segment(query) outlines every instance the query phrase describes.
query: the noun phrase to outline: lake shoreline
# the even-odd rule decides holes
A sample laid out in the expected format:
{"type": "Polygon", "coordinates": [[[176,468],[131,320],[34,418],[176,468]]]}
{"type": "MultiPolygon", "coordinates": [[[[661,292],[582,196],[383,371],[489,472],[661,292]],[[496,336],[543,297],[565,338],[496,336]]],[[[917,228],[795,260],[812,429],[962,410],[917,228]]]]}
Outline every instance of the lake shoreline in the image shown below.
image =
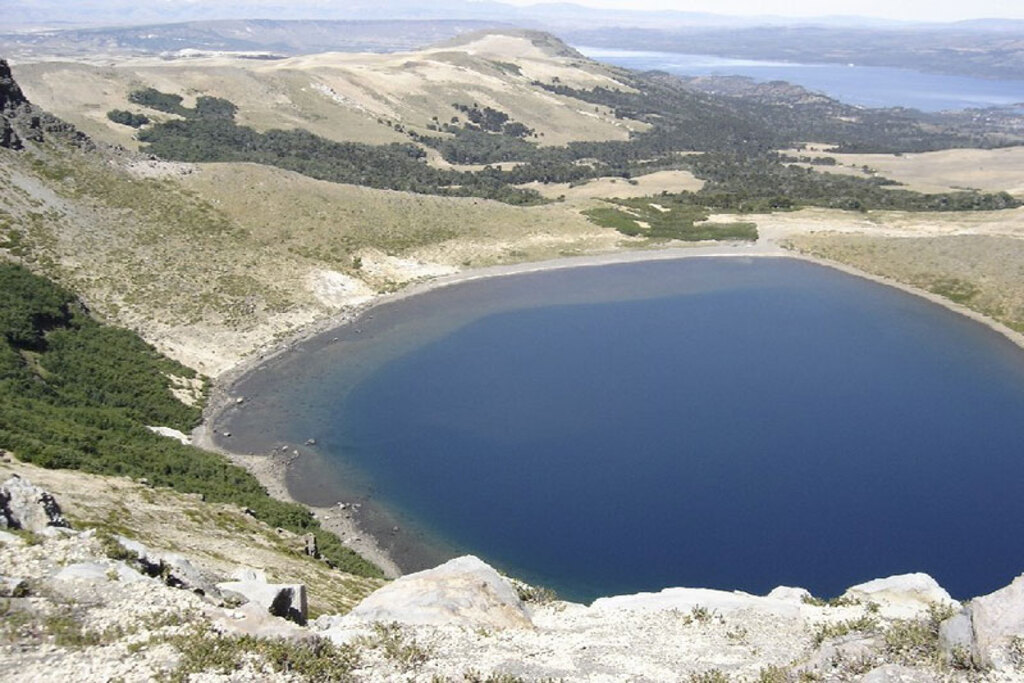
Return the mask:
{"type": "Polygon", "coordinates": [[[330,317],[295,333],[291,338],[233,368],[216,379],[202,423],[193,434],[193,441],[197,446],[222,453],[254,474],[274,497],[307,505],[324,527],[338,535],[351,548],[382,568],[389,577],[399,576],[411,564],[417,568],[431,555],[411,549],[416,545],[416,537],[398,539],[399,529],[397,522],[387,511],[368,500],[327,507],[310,506],[303,500],[302,485],[288,476],[309,467],[297,467],[315,457],[299,444],[289,444],[287,449],[268,443],[247,453],[233,452],[230,447],[231,437],[216,432],[214,423],[230,409],[243,405],[234,389],[242,378],[301,346],[348,326],[378,306],[469,281],[546,271],[640,262],[700,258],[786,258],[812,263],[912,294],[981,323],[1024,349],[1024,336],[985,316],[937,295],[845,265],[787,250],[774,244],[763,243],[681,247],[644,251],[624,251],[547,261],[477,269],[426,281],[392,294],[378,296],[366,304],[330,317]],[[397,539],[401,547],[394,551],[397,539]]]}

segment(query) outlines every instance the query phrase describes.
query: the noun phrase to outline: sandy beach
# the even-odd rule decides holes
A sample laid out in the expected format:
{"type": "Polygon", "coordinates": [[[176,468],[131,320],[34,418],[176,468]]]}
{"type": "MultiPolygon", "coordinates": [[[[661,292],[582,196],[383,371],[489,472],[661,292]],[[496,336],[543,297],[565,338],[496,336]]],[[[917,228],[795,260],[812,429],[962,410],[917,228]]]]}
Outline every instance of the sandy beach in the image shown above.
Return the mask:
{"type": "MultiPolygon", "coordinates": [[[[192,434],[193,444],[222,453],[257,477],[273,497],[302,504],[289,488],[288,478],[302,458],[311,457],[302,453],[298,444],[251,453],[232,452],[226,445],[228,440],[214,431],[214,423],[223,412],[238,405],[239,397],[233,389],[239,380],[274,359],[319,336],[342,328],[377,306],[458,284],[483,279],[562,269],[605,266],[616,264],[696,258],[793,258],[834,269],[850,275],[898,289],[937,304],[989,327],[1024,349],[1024,335],[966,307],[929,292],[841,264],[786,250],[768,239],[754,244],[736,244],[664,248],[659,250],[615,252],[537,262],[474,269],[421,282],[395,293],[378,296],[366,303],[298,330],[288,339],[257,353],[216,378],[202,423],[192,434]]],[[[308,506],[324,527],[336,534],[351,548],[384,570],[388,577],[398,577],[407,563],[402,551],[388,550],[396,545],[383,540],[399,529],[385,512],[371,505],[351,504],[320,507],[308,506]]]]}

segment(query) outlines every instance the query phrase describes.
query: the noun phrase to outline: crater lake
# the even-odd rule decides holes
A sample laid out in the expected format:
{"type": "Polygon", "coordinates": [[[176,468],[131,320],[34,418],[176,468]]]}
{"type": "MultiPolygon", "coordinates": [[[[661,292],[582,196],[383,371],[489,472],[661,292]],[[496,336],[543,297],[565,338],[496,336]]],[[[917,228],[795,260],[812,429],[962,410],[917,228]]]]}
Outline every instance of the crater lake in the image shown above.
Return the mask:
{"type": "Polygon", "coordinates": [[[683,585],[764,593],[778,585],[801,586],[826,597],[862,581],[904,572],[927,571],[958,599],[1004,587],[1024,566],[1024,351],[996,331],[930,301],[871,281],[797,259],[722,257],[678,259],[559,269],[454,284],[373,307],[352,323],[309,340],[240,379],[232,391],[246,399],[218,416],[215,429],[233,433],[225,447],[262,453],[286,445],[303,453],[290,470],[289,489],[303,503],[361,502],[371,525],[407,571],[469,551],[513,575],[579,599],[683,585]]]}

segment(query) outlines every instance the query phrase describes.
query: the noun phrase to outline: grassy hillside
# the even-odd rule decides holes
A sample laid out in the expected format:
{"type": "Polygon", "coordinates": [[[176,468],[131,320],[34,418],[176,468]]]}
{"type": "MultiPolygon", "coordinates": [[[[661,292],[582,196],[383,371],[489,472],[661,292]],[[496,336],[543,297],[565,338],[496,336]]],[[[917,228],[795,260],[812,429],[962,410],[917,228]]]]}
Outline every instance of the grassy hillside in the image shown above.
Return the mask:
{"type": "Polygon", "coordinates": [[[389,291],[411,280],[460,268],[616,248],[624,237],[588,223],[573,207],[559,204],[521,208],[484,200],[425,196],[324,182],[267,167],[244,164],[185,165],[127,160],[119,155],[82,153],[53,143],[16,152],[0,148],[0,249],[79,293],[99,316],[140,332],[163,352],[212,377],[264,343],[380,291],[389,291]]]}
{"type": "Polygon", "coordinates": [[[537,131],[541,144],[560,145],[572,140],[626,140],[631,130],[645,130],[646,124],[616,118],[606,107],[597,111],[574,100],[547,93],[531,85],[534,80],[562,82],[577,87],[620,86],[606,70],[581,59],[556,54],[519,36],[491,35],[463,44],[403,53],[377,54],[330,53],[267,61],[220,56],[177,60],[125,59],[113,67],[63,61],[15,64],[16,75],[30,100],[100,140],[137,147],[131,130],[106,119],[108,110],[137,108],[128,98],[133,91],[146,86],[181,95],[188,107],[201,95],[224,97],[239,106],[239,123],[261,132],[273,129],[303,129],[332,141],[378,144],[407,141],[407,136],[395,127],[427,134],[431,125],[459,114],[454,104],[490,106],[507,112],[516,120],[537,131]]]}
{"type": "Polygon", "coordinates": [[[14,264],[0,264],[0,448],[12,451],[22,460],[47,467],[148,479],[154,485],[202,495],[209,501],[231,503],[251,509],[255,517],[273,526],[316,535],[322,554],[341,569],[363,576],[380,576],[379,570],[342,545],[336,537],[324,531],[304,507],[271,499],[253,476],[219,455],[187,446],[149,431],[147,425],[168,426],[187,431],[199,421],[201,405],[185,405],[171,392],[175,378],[193,379],[195,372],[158,354],[133,333],[96,322],[70,292],[14,264]]]}
{"type": "Polygon", "coordinates": [[[915,286],[966,306],[1002,323],[1019,332],[1024,332],[1024,242],[1020,235],[973,235],[967,234],[913,238],[867,235],[845,235],[825,232],[818,234],[797,236],[789,239],[790,246],[802,252],[852,265],[861,270],[915,286]]]}

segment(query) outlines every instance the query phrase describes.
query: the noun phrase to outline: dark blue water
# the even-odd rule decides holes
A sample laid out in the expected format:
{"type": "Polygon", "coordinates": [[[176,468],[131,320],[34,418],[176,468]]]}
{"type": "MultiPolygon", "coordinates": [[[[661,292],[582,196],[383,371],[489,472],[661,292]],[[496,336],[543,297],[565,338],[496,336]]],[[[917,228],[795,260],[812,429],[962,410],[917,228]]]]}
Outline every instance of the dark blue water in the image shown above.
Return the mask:
{"type": "Polygon", "coordinates": [[[683,585],[765,592],[780,584],[805,586],[818,595],[835,595],[854,583],[896,573],[926,570],[959,598],[981,594],[1009,583],[1024,567],[1024,352],[987,328],[918,298],[825,268],[787,259],[688,259],[537,274],[465,284],[378,310],[359,332],[281,368],[260,422],[270,426],[274,405],[291,407],[282,439],[315,434],[326,456],[380,501],[456,546],[575,598],[683,585]]]}
{"type": "Polygon", "coordinates": [[[733,75],[747,76],[758,81],[782,80],[822,93],[846,103],[868,107],[907,107],[929,112],[1012,105],[1024,102],[1024,80],[992,80],[952,75],[924,73],[906,69],[834,64],[806,64],[732,59],[703,55],[577,47],[583,54],[596,60],[638,70],[659,70],[686,76],[733,75]]]}

